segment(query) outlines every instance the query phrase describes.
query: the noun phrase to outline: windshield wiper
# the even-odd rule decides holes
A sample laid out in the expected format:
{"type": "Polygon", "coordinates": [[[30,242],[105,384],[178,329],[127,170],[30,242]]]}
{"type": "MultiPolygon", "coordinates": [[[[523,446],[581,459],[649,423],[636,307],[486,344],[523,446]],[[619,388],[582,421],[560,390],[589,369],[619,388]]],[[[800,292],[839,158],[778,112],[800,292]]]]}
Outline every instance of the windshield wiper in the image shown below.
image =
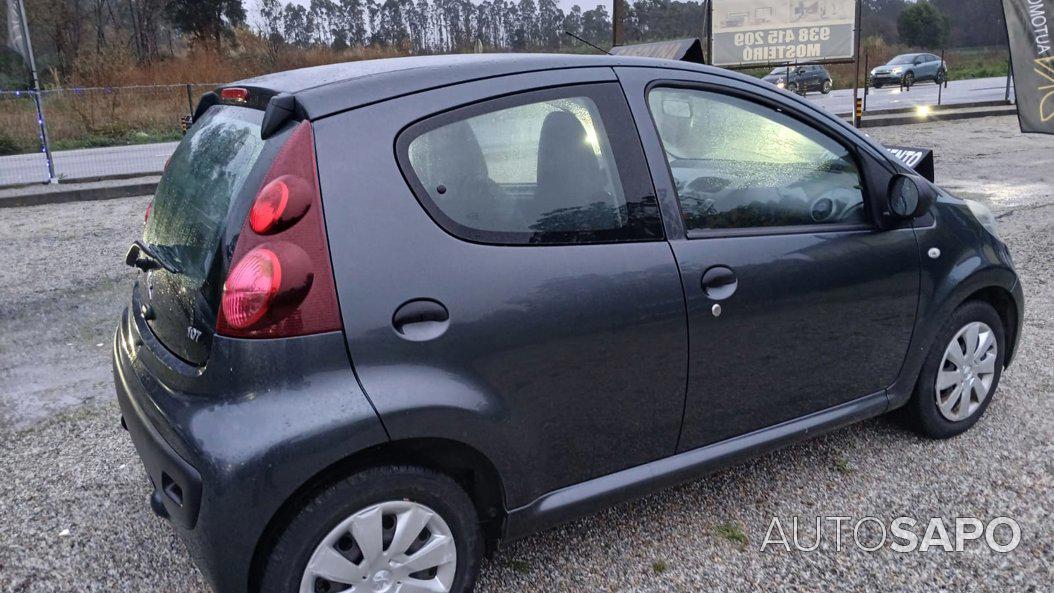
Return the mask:
{"type": "Polygon", "coordinates": [[[144,271],[160,268],[177,275],[181,272],[180,268],[164,258],[158,251],[137,239],[130,247],[126,255],[125,260],[126,265],[138,268],[144,271]]]}

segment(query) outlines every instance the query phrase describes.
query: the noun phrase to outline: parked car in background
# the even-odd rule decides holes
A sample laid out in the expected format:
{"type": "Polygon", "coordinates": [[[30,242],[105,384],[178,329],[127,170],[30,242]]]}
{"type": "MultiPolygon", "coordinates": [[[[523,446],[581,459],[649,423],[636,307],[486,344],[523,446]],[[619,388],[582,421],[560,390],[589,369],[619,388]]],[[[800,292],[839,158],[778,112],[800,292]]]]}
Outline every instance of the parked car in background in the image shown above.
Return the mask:
{"type": "Polygon", "coordinates": [[[827,69],[820,65],[793,65],[774,68],[771,73],[763,77],[765,81],[792,92],[804,95],[811,90],[817,90],[824,94],[828,94],[832,90],[833,80],[827,69]]]}
{"type": "Polygon", "coordinates": [[[871,85],[876,88],[880,88],[886,84],[902,84],[909,87],[918,81],[931,80],[938,84],[943,84],[947,78],[947,64],[940,57],[930,53],[913,53],[897,55],[886,64],[873,68],[870,73],[871,85]]]}
{"type": "Polygon", "coordinates": [[[503,543],[704,474],[756,454],[900,408],[920,433],[943,439],[967,430],[982,417],[1016,348],[1024,309],[1021,285],[990,210],[939,189],[832,113],[744,74],[684,62],[615,56],[470,54],[353,62],[271,74],[220,88],[205,96],[158,186],[143,235],[125,257],[137,275],[113,342],[114,378],[123,421],[151,479],[150,504],[186,541],[191,555],[217,593],[468,593],[485,552],[503,543]]]}

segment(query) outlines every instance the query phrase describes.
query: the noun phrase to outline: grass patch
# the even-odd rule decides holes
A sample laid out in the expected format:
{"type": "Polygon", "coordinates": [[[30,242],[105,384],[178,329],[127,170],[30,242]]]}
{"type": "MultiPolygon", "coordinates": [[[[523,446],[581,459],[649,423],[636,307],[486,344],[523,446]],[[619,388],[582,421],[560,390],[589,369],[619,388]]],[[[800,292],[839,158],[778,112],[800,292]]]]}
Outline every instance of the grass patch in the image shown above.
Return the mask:
{"type": "Polygon", "coordinates": [[[530,567],[528,563],[521,560],[517,560],[513,559],[508,561],[507,564],[514,572],[521,574],[526,574],[530,571],[530,567]]]}
{"type": "Polygon", "coordinates": [[[716,526],[715,531],[718,536],[729,541],[737,544],[744,547],[748,541],[747,536],[741,527],[736,522],[725,522],[716,526]]]}
{"type": "Polygon", "coordinates": [[[834,469],[839,473],[847,475],[853,473],[853,469],[850,465],[847,459],[839,457],[835,459],[834,464],[834,469]]]}
{"type": "Polygon", "coordinates": [[[660,559],[653,562],[652,567],[654,573],[658,575],[665,573],[669,569],[668,564],[664,560],[660,559]]]}

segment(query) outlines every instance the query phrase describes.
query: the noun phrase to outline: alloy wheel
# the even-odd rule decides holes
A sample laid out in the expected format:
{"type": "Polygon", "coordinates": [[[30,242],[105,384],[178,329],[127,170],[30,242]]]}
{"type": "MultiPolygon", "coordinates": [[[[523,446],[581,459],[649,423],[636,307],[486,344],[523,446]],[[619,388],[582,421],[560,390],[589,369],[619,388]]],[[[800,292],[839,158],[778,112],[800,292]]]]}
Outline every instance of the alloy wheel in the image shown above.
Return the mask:
{"type": "Polygon", "coordinates": [[[989,326],[982,322],[971,322],[959,330],[946,347],[937,375],[935,389],[937,407],[943,417],[953,422],[962,421],[976,413],[990,393],[996,370],[998,347],[995,334],[989,326]]]}
{"type": "Polygon", "coordinates": [[[300,593],[448,593],[453,585],[457,562],[455,541],[450,528],[440,515],[426,506],[406,500],[382,502],[360,510],[337,525],[319,543],[308,562],[301,580],[300,593]]]}

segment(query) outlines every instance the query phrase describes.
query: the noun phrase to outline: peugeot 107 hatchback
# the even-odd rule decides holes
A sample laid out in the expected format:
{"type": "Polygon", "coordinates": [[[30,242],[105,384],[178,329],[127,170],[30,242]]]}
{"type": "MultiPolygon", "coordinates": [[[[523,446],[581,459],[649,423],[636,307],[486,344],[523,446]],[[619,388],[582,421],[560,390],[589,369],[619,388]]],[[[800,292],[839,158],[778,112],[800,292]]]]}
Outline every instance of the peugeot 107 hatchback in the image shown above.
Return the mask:
{"type": "Polygon", "coordinates": [[[946,194],[840,120],[794,95],[744,75],[682,62],[611,56],[476,55],[394,59],[317,67],[244,80],[204,96],[157,189],[143,235],[126,257],[139,272],[114,341],[114,376],[123,419],[152,483],[151,506],[179,531],[199,567],[218,592],[467,592],[473,588],[483,554],[501,544],[792,442],[899,408],[922,434],[941,439],[965,431],[982,416],[1017,345],[1023,312],[1022,289],[987,208],[946,194]]]}

